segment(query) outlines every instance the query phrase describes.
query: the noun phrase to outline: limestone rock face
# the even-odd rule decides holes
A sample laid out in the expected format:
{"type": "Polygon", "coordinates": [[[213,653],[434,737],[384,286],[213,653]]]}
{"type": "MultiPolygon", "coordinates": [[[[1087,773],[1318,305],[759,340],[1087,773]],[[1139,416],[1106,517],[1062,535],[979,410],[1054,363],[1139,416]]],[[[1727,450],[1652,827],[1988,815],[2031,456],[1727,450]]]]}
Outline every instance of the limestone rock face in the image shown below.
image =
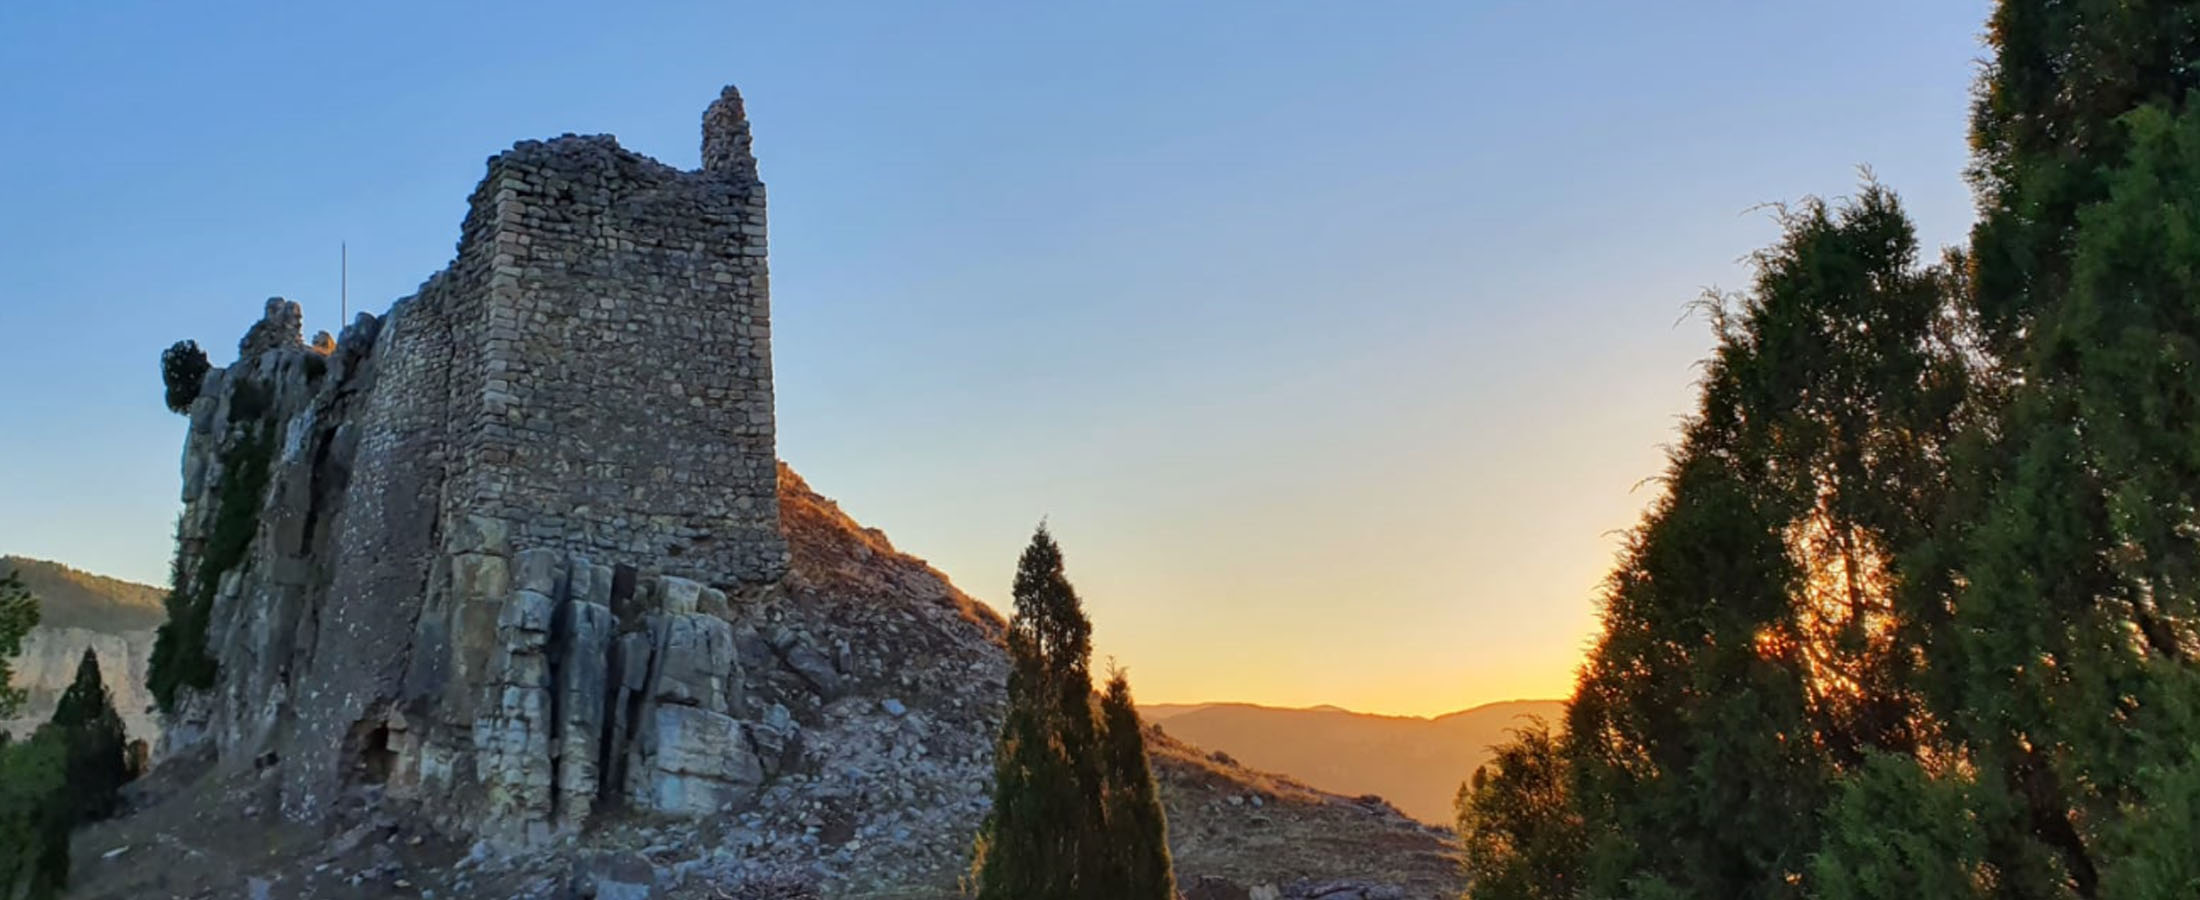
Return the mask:
{"type": "Polygon", "coordinates": [[[102,676],[130,739],[155,740],[158,735],[158,724],[151,710],[152,703],[143,686],[155,632],[148,628],[117,633],[74,627],[53,628],[42,626],[32,628],[12,664],[15,686],[25,689],[29,699],[19,718],[0,720],[0,730],[18,738],[27,736],[50,717],[60,696],[73,681],[83,652],[91,648],[99,662],[102,676]]]}

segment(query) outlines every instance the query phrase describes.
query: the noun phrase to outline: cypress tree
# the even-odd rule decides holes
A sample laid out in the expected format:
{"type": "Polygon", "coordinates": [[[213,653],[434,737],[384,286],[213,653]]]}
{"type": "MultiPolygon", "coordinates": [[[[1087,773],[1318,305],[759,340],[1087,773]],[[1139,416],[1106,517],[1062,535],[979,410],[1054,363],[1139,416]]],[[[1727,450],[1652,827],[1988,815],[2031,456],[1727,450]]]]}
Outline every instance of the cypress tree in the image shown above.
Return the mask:
{"type": "Polygon", "coordinates": [[[1108,864],[1104,872],[1116,882],[1103,896],[1132,900],[1169,900],[1177,895],[1168,843],[1166,819],[1147,755],[1141,721],[1124,671],[1112,671],[1100,702],[1104,747],[1108,864]]]}
{"type": "MultiPolygon", "coordinates": [[[[1095,704],[1089,672],[1091,625],[1065,572],[1060,548],[1042,525],[1021,557],[1014,583],[1015,612],[1007,635],[1011,661],[1008,704],[996,753],[993,807],[977,840],[972,883],[980,900],[1117,900],[1170,897],[1174,890],[1167,872],[1165,836],[1157,802],[1149,811],[1133,801],[1113,798],[1139,790],[1129,780],[1131,767],[1144,771],[1143,746],[1138,747],[1135,763],[1114,741],[1138,741],[1135,709],[1125,708],[1131,723],[1111,733],[1103,722],[1108,700],[1095,704]],[[1125,882],[1124,861],[1137,861],[1137,884],[1125,882]],[[1157,854],[1162,874],[1150,871],[1157,854]]],[[[1126,684],[1119,702],[1130,702],[1126,684]]],[[[1144,796],[1151,797],[1149,773],[1144,796]]]]}
{"type": "Polygon", "coordinates": [[[129,780],[131,770],[125,732],[102,678],[96,655],[88,647],[84,652],[72,684],[62,695],[46,728],[58,731],[66,744],[67,806],[74,822],[88,822],[109,816],[117,805],[120,787],[129,780]]]}

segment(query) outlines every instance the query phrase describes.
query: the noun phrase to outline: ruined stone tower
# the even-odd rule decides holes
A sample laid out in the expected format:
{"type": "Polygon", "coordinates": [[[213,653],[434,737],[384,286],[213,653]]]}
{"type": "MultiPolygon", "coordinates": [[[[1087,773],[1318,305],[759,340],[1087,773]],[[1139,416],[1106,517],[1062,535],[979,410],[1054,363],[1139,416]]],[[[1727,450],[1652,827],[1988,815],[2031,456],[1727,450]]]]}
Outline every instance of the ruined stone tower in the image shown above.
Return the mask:
{"type": "Polygon", "coordinates": [[[775,724],[744,704],[731,607],[780,578],[788,558],[777,509],[764,194],[740,97],[729,87],[704,113],[701,170],[682,172],[593,135],[523,142],[491,159],[464,221],[455,261],[382,317],[361,316],[331,349],[301,342],[296,305],[273,300],[229,369],[211,373],[191,410],[179,555],[186,593],[207,596],[202,650],[192,621],[177,653],[214,673],[180,692],[167,754],[209,748],[225,766],[281,761],[284,812],[302,820],[322,815],[342,793],[368,785],[395,796],[436,797],[436,814],[455,827],[536,841],[610,803],[684,814],[741,804],[774,766],[775,724]],[[233,549],[240,503],[260,505],[247,551],[233,549]]]}
{"type": "Polygon", "coordinates": [[[503,520],[526,545],[587,553],[605,562],[660,565],[668,572],[713,580],[770,581],[785,563],[777,526],[764,185],[759,181],[740,98],[730,87],[703,119],[704,170],[687,174],[622,149],[608,136],[523,143],[493,160],[473,200],[459,254],[461,277],[473,281],[453,302],[451,511],[503,520]]]}

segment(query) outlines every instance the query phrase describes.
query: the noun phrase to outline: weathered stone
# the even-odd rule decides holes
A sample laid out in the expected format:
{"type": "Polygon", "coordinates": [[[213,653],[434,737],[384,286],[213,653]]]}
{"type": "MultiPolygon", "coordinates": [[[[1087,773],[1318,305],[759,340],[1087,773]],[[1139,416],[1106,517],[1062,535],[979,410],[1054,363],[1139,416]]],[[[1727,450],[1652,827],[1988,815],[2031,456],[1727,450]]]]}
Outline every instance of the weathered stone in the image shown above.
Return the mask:
{"type": "Polygon", "coordinates": [[[732,626],[722,619],[695,613],[670,615],[661,621],[664,632],[657,653],[657,680],[651,695],[654,701],[699,706],[712,711],[725,712],[731,709],[735,700],[733,689],[740,682],[735,662],[732,626]]]}
{"type": "Polygon", "coordinates": [[[262,319],[251,327],[239,343],[239,359],[254,357],[270,351],[289,348],[304,348],[302,333],[303,313],[299,304],[277,297],[267,299],[262,319]]]}
{"type": "Polygon", "coordinates": [[[697,610],[705,614],[730,620],[733,614],[725,592],[719,589],[706,587],[700,593],[697,610]]]}
{"type": "Polygon", "coordinates": [[[521,551],[515,555],[513,579],[516,588],[554,597],[560,595],[566,563],[565,557],[557,551],[545,548],[535,548],[521,551]]]}
{"type": "Polygon", "coordinates": [[[601,781],[599,761],[606,734],[606,693],[613,686],[608,670],[614,622],[608,607],[596,603],[574,602],[566,604],[559,646],[560,663],[556,673],[558,708],[556,762],[557,782],[556,813],[559,824],[574,831],[584,827],[593,812],[601,781]]]}
{"type": "Polygon", "coordinates": [[[1183,892],[1183,900],[1252,900],[1253,894],[1251,889],[1223,878],[1212,876],[1200,876],[1183,892]]]}
{"type": "Polygon", "coordinates": [[[665,576],[660,579],[657,591],[660,611],[669,614],[685,614],[698,612],[702,585],[694,580],[672,576],[665,576]]]}
{"type": "Polygon", "coordinates": [[[780,653],[784,665],[810,685],[814,690],[826,699],[838,697],[842,690],[841,674],[830,659],[804,641],[796,641],[788,644],[780,653]]]}
{"type": "Polygon", "coordinates": [[[706,815],[752,798],[764,772],[747,739],[742,722],[695,706],[657,705],[640,733],[640,764],[630,769],[629,799],[646,809],[673,814],[706,815]]]}

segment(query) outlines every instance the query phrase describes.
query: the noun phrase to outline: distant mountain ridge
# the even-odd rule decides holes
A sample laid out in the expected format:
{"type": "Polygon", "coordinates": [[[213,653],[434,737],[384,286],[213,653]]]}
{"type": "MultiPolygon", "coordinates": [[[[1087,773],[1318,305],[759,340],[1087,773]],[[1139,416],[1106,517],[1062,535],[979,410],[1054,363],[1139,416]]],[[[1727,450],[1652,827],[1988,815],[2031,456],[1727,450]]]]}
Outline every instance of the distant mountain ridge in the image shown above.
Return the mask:
{"type": "Polygon", "coordinates": [[[155,630],[165,619],[162,588],[94,574],[51,561],[8,556],[0,558],[0,571],[17,573],[40,606],[40,624],[31,631],[13,665],[15,684],[28,689],[28,703],[21,718],[0,721],[0,730],[19,736],[27,734],[48,718],[62,693],[72,681],[83,652],[89,646],[99,659],[102,677],[131,738],[157,738],[157,722],[150,712],[152,702],[144,687],[155,630]]]}
{"type": "Polygon", "coordinates": [[[1396,716],[1353,712],[1329,705],[1310,708],[1282,708],[1232,702],[1142,705],[1141,714],[1171,735],[1227,754],[1250,767],[1286,774],[1319,789],[1347,795],[1377,794],[1420,821],[1449,826],[1457,789],[1489,756],[1489,748],[1509,738],[1508,732],[1538,717],[1555,725],[1564,718],[1562,700],[1517,700],[1492,703],[1434,717],[1396,716]]]}
{"type": "Polygon", "coordinates": [[[163,603],[164,589],[91,573],[56,562],[13,556],[0,556],[0,573],[12,572],[21,577],[28,590],[40,600],[41,625],[54,628],[79,628],[115,634],[154,629],[166,619],[163,603]]]}

